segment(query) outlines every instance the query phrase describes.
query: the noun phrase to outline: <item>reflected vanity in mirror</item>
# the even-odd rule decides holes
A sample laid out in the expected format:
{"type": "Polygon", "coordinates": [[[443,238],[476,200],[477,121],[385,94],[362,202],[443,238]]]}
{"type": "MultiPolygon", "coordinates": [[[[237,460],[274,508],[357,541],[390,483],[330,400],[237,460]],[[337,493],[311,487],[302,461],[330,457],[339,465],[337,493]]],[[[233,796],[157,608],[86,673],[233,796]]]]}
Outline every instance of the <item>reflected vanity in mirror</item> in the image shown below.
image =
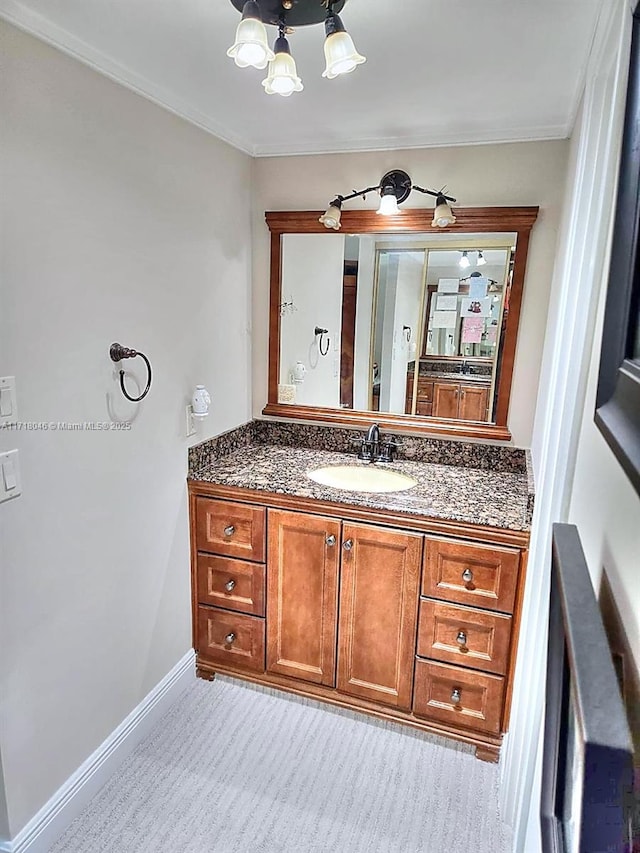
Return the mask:
{"type": "Polygon", "coordinates": [[[444,230],[431,228],[432,210],[409,209],[393,217],[381,217],[370,211],[343,211],[341,233],[326,233],[315,212],[278,212],[265,214],[272,235],[269,400],[263,413],[364,427],[375,421],[385,428],[508,440],[507,416],[529,234],[537,215],[537,208],[456,208],[456,222],[444,230]]]}

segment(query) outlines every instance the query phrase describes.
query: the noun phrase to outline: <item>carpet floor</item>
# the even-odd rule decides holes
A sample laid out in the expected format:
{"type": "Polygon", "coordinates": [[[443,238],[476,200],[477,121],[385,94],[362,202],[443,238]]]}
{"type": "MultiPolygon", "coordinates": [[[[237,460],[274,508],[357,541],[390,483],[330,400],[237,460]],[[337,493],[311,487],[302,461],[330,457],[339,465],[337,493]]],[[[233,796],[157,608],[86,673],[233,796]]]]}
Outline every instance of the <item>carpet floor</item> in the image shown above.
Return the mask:
{"type": "Polygon", "coordinates": [[[510,849],[510,837],[498,814],[498,766],[477,760],[468,747],[403,727],[265,688],[219,676],[211,683],[195,680],[144,742],[133,753],[52,848],[53,853],[505,853],[510,849]]]}

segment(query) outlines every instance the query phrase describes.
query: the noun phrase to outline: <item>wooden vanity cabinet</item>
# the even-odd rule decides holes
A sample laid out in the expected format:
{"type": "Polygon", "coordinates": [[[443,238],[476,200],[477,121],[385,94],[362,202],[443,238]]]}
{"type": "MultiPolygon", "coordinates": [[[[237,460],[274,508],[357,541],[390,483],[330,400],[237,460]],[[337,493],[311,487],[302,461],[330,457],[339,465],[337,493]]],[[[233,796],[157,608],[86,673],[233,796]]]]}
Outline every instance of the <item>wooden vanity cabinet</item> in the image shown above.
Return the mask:
{"type": "Polygon", "coordinates": [[[433,383],[433,396],[432,413],[434,417],[445,418],[453,418],[462,420],[485,421],[487,417],[487,412],[489,396],[489,387],[484,385],[470,384],[459,382],[443,381],[433,383]]]}
{"type": "MultiPolygon", "coordinates": [[[[490,385],[479,382],[465,382],[454,378],[436,380],[420,375],[418,379],[416,397],[416,414],[441,418],[475,421],[487,421],[490,385]]],[[[407,377],[405,413],[412,413],[414,377],[413,373],[409,373],[407,377]]]]}
{"type": "Polygon", "coordinates": [[[404,709],[411,707],[417,612],[423,541],[422,535],[359,524],[343,524],[342,564],[339,626],[338,691],[404,709]]]}
{"type": "Polygon", "coordinates": [[[330,686],[335,685],[335,674],[339,571],[341,544],[341,521],[332,518],[279,510],[268,509],[268,548],[267,671],[273,673],[330,686]]]}
{"type": "Polygon", "coordinates": [[[528,537],[526,533],[428,519],[201,483],[190,483],[193,621],[198,676],[211,679],[218,670],[474,744],[478,757],[497,761],[502,735],[507,730],[528,537]]]}

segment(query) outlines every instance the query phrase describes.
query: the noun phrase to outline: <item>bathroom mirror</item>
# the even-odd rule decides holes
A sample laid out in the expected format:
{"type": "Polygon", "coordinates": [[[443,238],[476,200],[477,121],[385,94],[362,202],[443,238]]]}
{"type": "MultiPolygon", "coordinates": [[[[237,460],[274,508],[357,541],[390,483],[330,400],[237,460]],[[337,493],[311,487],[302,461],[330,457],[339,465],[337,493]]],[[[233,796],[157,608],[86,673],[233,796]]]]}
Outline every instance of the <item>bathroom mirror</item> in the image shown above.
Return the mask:
{"type": "Polygon", "coordinates": [[[321,212],[287,212],[265,214],[272,235],[269,400],[263,413],[363,426],[376,421],[389,428],[500,439],[508,439],[507,413],[529,233],[537,214],[537,208],[456,209],[457,223],[442,230],[431,228],[431,210],[407,210],[393,217],[381,217],[370,211],[344,211],[341,232],[327,231],[318,221],[321,212]]]}

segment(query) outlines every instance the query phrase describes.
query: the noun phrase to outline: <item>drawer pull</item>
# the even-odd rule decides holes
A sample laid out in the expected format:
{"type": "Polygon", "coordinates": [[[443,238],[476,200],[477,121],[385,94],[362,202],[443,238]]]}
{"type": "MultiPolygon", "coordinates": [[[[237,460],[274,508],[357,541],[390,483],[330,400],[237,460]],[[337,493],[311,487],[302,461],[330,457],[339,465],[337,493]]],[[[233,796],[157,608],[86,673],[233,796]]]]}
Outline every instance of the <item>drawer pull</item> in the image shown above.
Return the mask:
{"type": "Polygon", "coordinates": [[[225,636],[225,644],[229,645],[233,643],[236,638],[236,634],[233,632],[231,632],[225,636]]]}
{"type": "Polygon", "coordinates": [[[235,528],[233,525],[229,525],[224,528],[224,535],[229,537],[233,535],[235,532],[235,528]]]}
{"type": "Polygon", "coordinates": [[[461,690],[458,688],[454,688],[451,694],[451,703],[456,705],[460,704],[461,700],[461,690]]]}
{"type": "Polygon", "coordinates": [[[236,585],[236,581],[233,579],[231,579],[225,583],[225,589],[229,592],[233,591],[236,585]]]}
{"type": "Polygon", "coordinates": [[[348,551],[352,550],[353,546],[353,540],[351,539],[347,539],[343,544],[343,548],[347,551],[348,551]]]}
{"type": "Polygon", "coordinates": [[[462,647],[465,647],[467,643],[467,636],[465,632],[463,631],[459,631],[456,638],[456,642],[462,647]]]}
{"type": "Polygon", "coordinates": [[[325,541],[328,546],[334,546],[336,543],[336,539],[335,535],[331,534],[332,535],[327,535],[325,541]]]}
{"type": "Polygon", "coordinates": [[[473,572],[471,569],[467,568],[463,571],[462,576],[462,578],[467,584],[472,582],[474,577],[473,572]]]}

